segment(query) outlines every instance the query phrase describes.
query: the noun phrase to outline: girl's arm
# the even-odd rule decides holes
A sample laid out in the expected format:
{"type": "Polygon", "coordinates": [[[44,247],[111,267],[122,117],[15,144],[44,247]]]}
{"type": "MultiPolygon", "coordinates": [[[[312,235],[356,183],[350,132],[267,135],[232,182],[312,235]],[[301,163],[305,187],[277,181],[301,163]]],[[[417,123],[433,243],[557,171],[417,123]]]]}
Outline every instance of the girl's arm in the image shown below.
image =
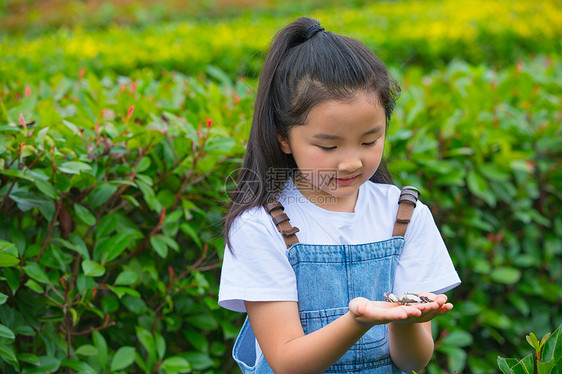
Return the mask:
{"type": "Polygon", "coordinates": [[[431,333],[431,322],[415,323],[404,323],[394,322],[389,324],[389,332],[390,352],[391,358],[395,365],[403,371],[407,373],[423,369],[429,362],[432,356],[434,348],[434,342],[431,333]]]}
{"type": "MultiPolygon", "coordinates": [[[[408,319],[423,318],[424,314],[433,313],[441,308],[444,304],[435,303],[412,306],[403,306],[395,304],[358,298],[351,301],[350,306],[350,311],[330,324],[308,335],[304,334],[299,317],[297,302],[245,302],[246,309],[254,332],[268,363],[276,373],[316,373],[323,372],[331,366],[364,334],[375,324],[383,324],[395,321],[404,321],[408,319]]],[[[396,329],[397,342],[404,341],[408,327],[403,326],[406,330],[396,329]]],[[[410,355],[399,355],[407,360],[410,355]]]]}

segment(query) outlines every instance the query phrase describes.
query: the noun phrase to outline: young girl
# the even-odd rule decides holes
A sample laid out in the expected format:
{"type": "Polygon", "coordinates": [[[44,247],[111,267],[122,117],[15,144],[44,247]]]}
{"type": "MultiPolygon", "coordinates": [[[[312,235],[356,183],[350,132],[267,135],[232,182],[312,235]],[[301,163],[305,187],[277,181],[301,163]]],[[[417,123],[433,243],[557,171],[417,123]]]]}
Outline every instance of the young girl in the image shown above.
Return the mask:
{"type": "Polygon", "coordinates": [[[384,65],[365,45],[353,39],[326,31],[313,19],[299,18],[276,34],[260,77],[253,120],[245,158],[225,224],[226,243],[218,304],[234,311],[247,312],[248,317],[235,344],[234,357],[244,373],[392,373],[399,369],[408,372],[424,368],[434,352],[430,320],[451,310],[452,305],[442,293],[461,283],[428,208],[418,201],[415,189],[400,190],[394,186],[382,160],[385,135],[399,91],[398,85],[390,78],[384,65]],[[384,294],[389,291],[399,295],[410,290],[427,297],[433,302],[404,304],[385,301],[384,294]]]}

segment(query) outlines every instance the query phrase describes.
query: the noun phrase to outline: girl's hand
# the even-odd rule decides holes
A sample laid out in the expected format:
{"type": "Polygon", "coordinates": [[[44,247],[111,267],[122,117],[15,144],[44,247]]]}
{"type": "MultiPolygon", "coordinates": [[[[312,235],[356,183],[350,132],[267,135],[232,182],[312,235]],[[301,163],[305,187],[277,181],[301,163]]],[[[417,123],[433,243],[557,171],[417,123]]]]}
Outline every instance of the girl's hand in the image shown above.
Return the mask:
{"type": "Polygon", "coordinates": [[[425,292],[416,292],[421,295],[426,296],[434,301],[430,303],[409,304],[405,305],[398,303],[391,303],[384,301],[372,301],[361,297],[353,299],[349,304],[350,311],[357,321],[364,324],[384,324],[392,322],[403,323],[416,323],[427,322],[438,316],[448,312],[453,308],[452,304],[447,302],[447,296],[443,294],[437,295],[425,292]]]}

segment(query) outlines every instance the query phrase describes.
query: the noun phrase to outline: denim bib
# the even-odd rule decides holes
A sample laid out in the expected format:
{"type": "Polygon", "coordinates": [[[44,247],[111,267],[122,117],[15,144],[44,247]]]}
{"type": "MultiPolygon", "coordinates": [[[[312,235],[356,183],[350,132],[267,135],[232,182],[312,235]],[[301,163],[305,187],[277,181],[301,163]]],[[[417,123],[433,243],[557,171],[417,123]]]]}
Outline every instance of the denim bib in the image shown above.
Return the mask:
{"type": "MultiPolygon", "coordinates": [[[[298,308],[305,335],[318,330],[348,312],[348,304],[354,297],[364,297],[370,300],[384,300],[383,293],[392,291],[396,266],[404,245],[404,238],[400,235],[387,240],[373,243],[350,245],[311,245],[300,243],[293,244],[287,251],[287,256],[296,276],[298,295],[298,308]]],[[[345,353],[326,373],[362,373],[366,374],[393,373],[402,373],[393,364],[389,356],[388,324],[374,326],[345,353]]],[[[244,374],[254,373],[258,374],[273,373],[263,355],[256,359],[255,336],[247,317],[233,348],[233,356],[244,374]]]]}

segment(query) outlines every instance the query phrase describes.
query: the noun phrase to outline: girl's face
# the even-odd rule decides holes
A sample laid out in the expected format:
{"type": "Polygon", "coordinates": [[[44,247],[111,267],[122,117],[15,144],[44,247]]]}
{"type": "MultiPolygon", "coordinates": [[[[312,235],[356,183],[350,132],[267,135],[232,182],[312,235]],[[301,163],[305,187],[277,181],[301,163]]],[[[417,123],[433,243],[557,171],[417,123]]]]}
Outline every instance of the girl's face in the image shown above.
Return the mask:
{"type": "Polygon", "coordinates": [[[375,98],[361,92],[351,100],[341,101],[331,100],[322,102],[311,109],[304,125],[295,126],[290,129],[288,138],[278,137],[283,153],[292,154],[300,172],[295,176],[295,184],[301,193],[310,201],[327,210],[353,212],[360,185],[367,181],[375,173],[382,159],[384,143],[386,122],[385,111],[375,98]]]}

